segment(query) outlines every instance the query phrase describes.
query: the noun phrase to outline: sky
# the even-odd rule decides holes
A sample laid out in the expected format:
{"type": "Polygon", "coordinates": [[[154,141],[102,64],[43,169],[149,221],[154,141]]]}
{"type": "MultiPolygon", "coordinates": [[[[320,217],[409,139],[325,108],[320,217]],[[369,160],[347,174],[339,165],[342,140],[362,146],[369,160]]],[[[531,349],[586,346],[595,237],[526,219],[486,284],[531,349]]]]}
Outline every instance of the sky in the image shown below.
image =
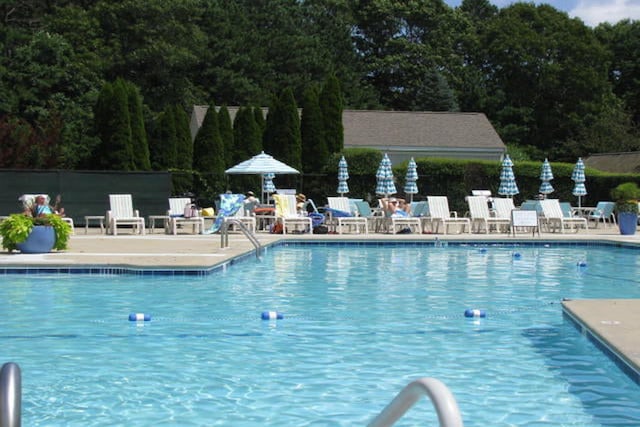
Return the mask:
{"type": "MultiPolygon", "coordinates": [[[[557,9],[568,13],[571,18],[575,17],[579,18],[587,25],[594,27],[603,22],[608,22],[613,24],[624,19],[640,20],[640,0],[549,0],[545,1],[533,1],[537,4],[545,3],[549,4],[557,9]]],[[[516,2],[512,0],[489,0],[495,5],[501,8],[516,2]]],[[[462,0],[445,0],[446,3],[454,7],[460,4],[462,0]]]]}

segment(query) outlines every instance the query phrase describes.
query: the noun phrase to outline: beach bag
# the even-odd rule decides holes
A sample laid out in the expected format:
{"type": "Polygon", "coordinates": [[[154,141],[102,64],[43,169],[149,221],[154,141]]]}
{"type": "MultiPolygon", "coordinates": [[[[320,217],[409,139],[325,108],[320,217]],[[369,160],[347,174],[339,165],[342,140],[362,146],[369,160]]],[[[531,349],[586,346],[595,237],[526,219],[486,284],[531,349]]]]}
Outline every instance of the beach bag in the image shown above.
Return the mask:
{"type": "Polygon", "coordinates": [[[271,228],[271,233],[274,234],[282,234],[283,232],[283,227],[282,223],[275,223],[271,228]]]}

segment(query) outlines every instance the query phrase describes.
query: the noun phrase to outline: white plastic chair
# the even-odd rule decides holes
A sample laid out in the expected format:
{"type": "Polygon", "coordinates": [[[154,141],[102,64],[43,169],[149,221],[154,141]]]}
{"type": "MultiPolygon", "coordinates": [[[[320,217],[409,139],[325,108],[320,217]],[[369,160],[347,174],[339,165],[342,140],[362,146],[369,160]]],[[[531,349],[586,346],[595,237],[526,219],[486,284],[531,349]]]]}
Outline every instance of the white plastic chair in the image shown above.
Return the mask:
{"type": "Polygon", "coordinates": [[[177,235],[178,225],[191,225],[198,234],[202,234],[204,229],[204,218],[195,216],[189,217],[184,217],[185,209],[186,207],[191,205],[192,203],[190,198],[169,198],[169,209],[167,212],[167,227],[165,227],[165,232],[177,235]]]}
{"type": "Polygon", "coordinates": [[[117,229],[118,225],[132,225],[135,232],[145,235],[145,222],[144,218],[140,216],[138,210],[133,210],[132,196],[129,194],[113,194],[109,195],[110,207],[106,214],[108,227],[108,231],[115,236],[117,233],[117,229]]]}
{"type": "Polygon", "coordinates": [[[542,210],[543,217],[541,218],[541,222],[546,225],[549,231],[553,231],[557,227],[559,227],[561,233],[564,233],[565,227],[572,228],[577,232],[579,228],[587,229],[587,221],[585,218],[575,217],[566,217],[563,213],[558,199],[546,199],[539,202],[542,210]]]}
{"type": "Polygon", "coordinates": [[[467,201],[469,208],[471,226],[472,230],[475,224],[477,233],[483,230],[486,234],[493,228],[498,230],[502,227],[507,229],[511,222],[509,218],[492,217],[489,210],[487,197],[483,195],[479,196],[468,196],[467,201]]]}
{"type": "Polygon", "coordinates": [[[333,215],[331,211],[329,211],[329,219],[330,223],[337,227],[338,234],[343,234],[343,230],[345,227],[349,230],[355,228],[356,233],[360,233],[362,228],[363,233],[368,235],[368,222],[367,218],[352,215],[350,200],[346,197],[328,197],[328,207],[333,210],[343,212],[348,216],[341,216],[333,215]]]}
{"type": "Polygon", "coordinates": [[[448,200],[446,196],[428,196],[427,198],[432,226],[437,234],[439,228],[439,224],[443,223],[444,233],[446,235],[448,231],[448,227],[450,224],[462,226],[462,231],[466,229],[469,234],[471,231],[471,224],[469,218],[459,217],[457,216],[457,212],[449,210],[448,200]]]}
{"type": "Polygon", "coordinates": [[[275,211],[277,220],[281,222],[283,227],[283,234],[287,234],[288,228],[292,226],[294,230],[298,230],[298,226],[303,226],[302,232],[312,232],[312,219],[307,216],[300,216],[297,211],[296,206],[297,203],[295,195],[287,194],[274,194],[273,196],[275,203],[275,211]]]}

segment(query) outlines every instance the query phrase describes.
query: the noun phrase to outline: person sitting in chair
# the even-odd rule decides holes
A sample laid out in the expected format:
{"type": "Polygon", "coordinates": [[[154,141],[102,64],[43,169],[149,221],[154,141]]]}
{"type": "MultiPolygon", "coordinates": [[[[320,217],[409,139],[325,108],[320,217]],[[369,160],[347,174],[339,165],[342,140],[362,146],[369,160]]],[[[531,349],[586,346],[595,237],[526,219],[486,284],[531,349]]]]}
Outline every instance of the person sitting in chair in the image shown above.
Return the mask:
{"type": "Polygon", "coordinates": [[[381,199],[382,206],[387,216],[398,217],[405,217],[409,216],[410,209],[410,205],[402,199],[398,199],[394,197],[389,198],[385,198],[381,199]]]}
{"type": "Polygon", "coordinates": [[[60,200],[60,195],[56,199],[56,203],[53,207],[48,205],[45,195],[36,195],[34,204],[30,208],[26,209],[24,213],[29,216],[36,217],[43,217],[47,215],[55,213],[60,215],[64,215],[64,209],[57,210],[57,206],[60,200]]]}

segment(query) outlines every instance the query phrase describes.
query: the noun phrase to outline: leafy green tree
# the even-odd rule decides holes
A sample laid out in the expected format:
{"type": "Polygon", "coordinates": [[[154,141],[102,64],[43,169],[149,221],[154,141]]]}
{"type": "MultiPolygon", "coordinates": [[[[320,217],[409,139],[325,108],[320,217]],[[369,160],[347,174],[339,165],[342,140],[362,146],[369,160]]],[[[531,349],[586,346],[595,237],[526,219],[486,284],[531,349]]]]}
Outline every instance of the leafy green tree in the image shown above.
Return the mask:
{"type": "Polygon", "coordinates": [[[631,21],[627,19],[621,21],[614,25],[607,23],[599,25],[595,30],[598,39],[607,47],[611,57],[609,71],[609,79],[613,86],[613,92],[624,101],[627,109],[631,112],[633,122],[636,126],[640,125],[640,81],[638,77],[640,73],[640,21],[631,21]]]}
{"type": "Polygon", "coordinates": [[[607,54],[590,29],[578,20],[572,20],[566,15],[547,5],[536,6],[530,3],[517,3],[504,9],[484,27],[481,37],[482,54],[485,62],[482,69],[488,80],[487,87],[491,97],[486,101],[487,113],[505,142],[522,146],[531,145],[558,160],[575,160],[565,158],[566,151],[563,145],[568,141],[576,138],[586,123],[606,108],[603,103],[612,89],[606,78],[607,54]]]}
{"type": "MultiPolygon", "coordinates": [[[[201,175],[205,179],[206,185],[214,194],[208,194],[212,197],[216,192],[221,192],[224,188],[224,173],[225,169],[224,150],[223,143],[219,131],[218,114],[213,106],[208,108],[203,121],[202,126],[198,132],[194,141],[194,151],[199,154],[194,158],[194,167],[201,175]]],[[[203,188],[196,188],[197,191],[202,192],[203,188]]]]}
{"type": "MultiPolygon", "coordinates": [[[[355,19],[354,39],[356,48],[365,63],[367,80],[379,92],[381,103],[386,107],[399,110],[423,110],[432,108],[421,95],[429,91],[428,85],[435,83],[424,78],[426,70],[450,70],[460,66],[462,61],[455,53],[454,47],[458,41],[454,32],[461,24],[459,15],[454,13],[442,0],[418,0],[410,2],[392,0],[382,1],[352,0],[352,9],[355,19]]],[[[448,80],[451,75],[443,73],[442,78],[448,80]]],[[[435,105],[442,105],[441,101],[435,105]]]]}
{"type": "Polygon", "coordinates": [[[133,151],[127,90],[122,80],[117,80],[113,83],[106,83],[101,91],[94,111],[95,123],[95,130],[101,142],[96,151],[95,159],[93,163],[96,167],[106,170],[120,170],[127,171],[134,170],[133,151]]]}
{"type": "Polygon", "coordinates": [[[322,171],[325,167],[329,159],[329,152],[324,132],[324,122],[322,113],[319,102],[319,89],[315,86],[311,86],[305,91],[302,103],[301,128],[302,152],[302,170],[306,173],[317,173],[322,171]]]}
{"type": "Polygon", "coordinates": [[[234,165],[233,161],[234,161],[233,155],[234,149],[234,134],[232,122],[227,107],[223,104],[220,108],[217,114],[218,118],[219,133],[223,143],[224,149],[225,167],[229,168],[234,165]]]}
{"type": "Polygon", "coordinates": [[[326,79],[319,97],[319,104],[323,119],[324,132],[323,133],[329,153],[337,153],[342,151],[344,144],[344,132],[342,120],[343,110],[343,100],[339,81],[335,75],[329,75],[326,79]]]}

